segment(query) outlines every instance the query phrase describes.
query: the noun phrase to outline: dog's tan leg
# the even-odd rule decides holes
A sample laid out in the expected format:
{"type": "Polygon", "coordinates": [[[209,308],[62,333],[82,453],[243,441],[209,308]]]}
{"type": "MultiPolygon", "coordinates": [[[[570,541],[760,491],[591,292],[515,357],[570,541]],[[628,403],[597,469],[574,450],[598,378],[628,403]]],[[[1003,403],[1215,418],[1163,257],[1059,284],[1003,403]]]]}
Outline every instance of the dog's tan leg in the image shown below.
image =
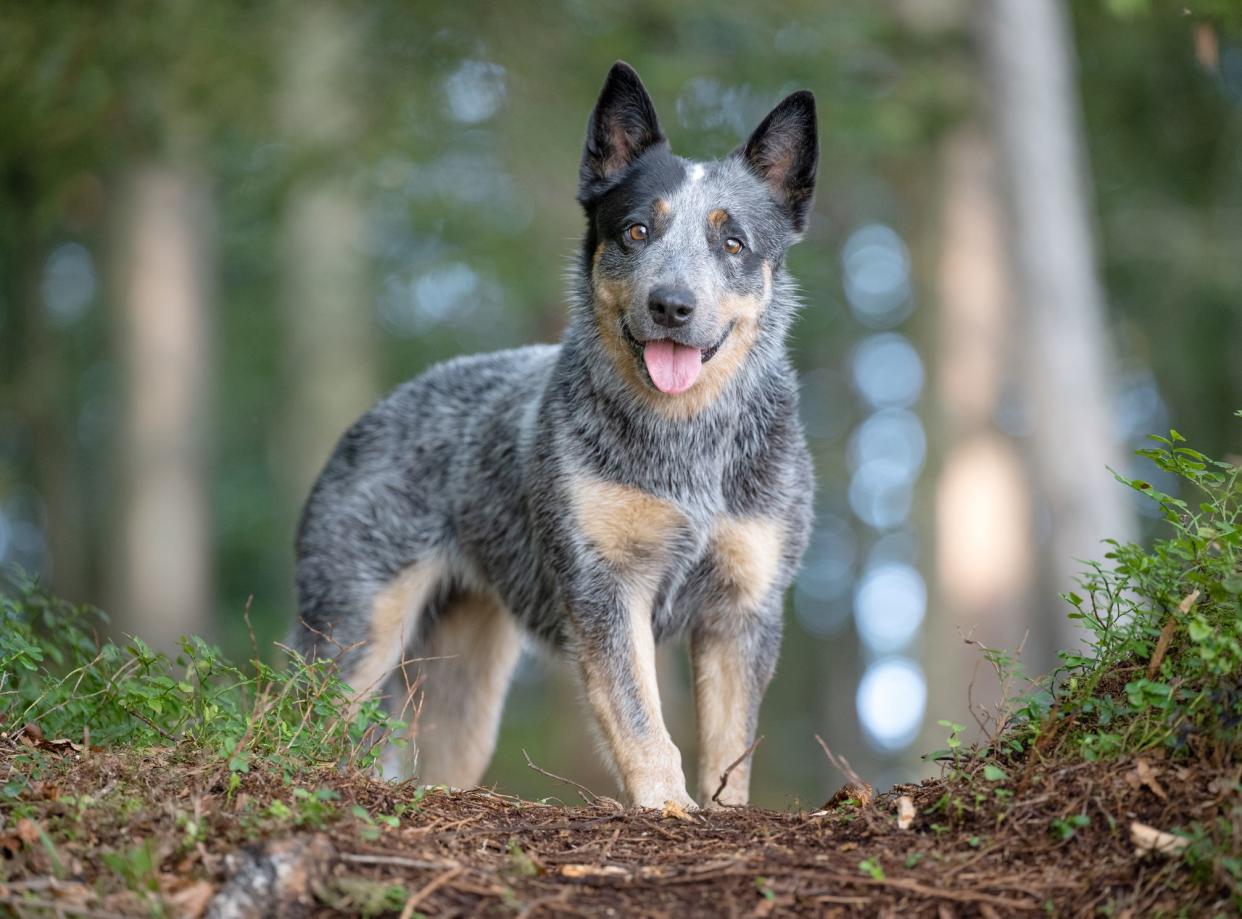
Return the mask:
{"type": "MultiPolygon", "coordinates": [[[[766,682],[753,664],[754,654],[747,649],[748,641],[741,636],[697,632],[690,638],[699,746],[699,794],[705,808],[716,806],[712,798],[726,769],[746,751],[754,738],[759,705],[766,682]]],[[[724,805],[740,805],[748,803],[751,763],[749,756],[731,771],[718,803],[724,805]]]]}
{"type": "Polygon", "coordinates": [[[670,801],[682,807],[695,807],[687,791],[680,754],[663,721],[656,679],[655,651],[651,622],[651,592],[637,591],[625,601],[622,621],[615,621],[612,628],[598,628],[601,617],[592,617],[591,627],[579,626],[576,651],[586,692],[626,796],[637,807],[659,808],[670,801]]]}
{"type": "Polygon", "coordinates": [[[354,709],[384,685],[401,660],[403,650],[413,639],[417,632],[420,614],[427,600],[443,573],[442,563],[436,559],[429,559],[409,566],[372,599],[369,635],[359,647],[346,649],[343,669],[344,679],[354,691],[354,709]]]}
{"type": "Polygon", "coordinates": [[[465,594],[445,609],[415,653],[424,660],[416,664],[419,682],[410,684],[418,716],[412,725],[413,749],[409,758],[411,769],[422,783],[463,787],[477,786],[490,762],[495,747],[505,696],[522,648],[522,638],[516,622],[495,596],[481,591],[465,594]]]}
{"type": "Polygon", "coordinates": [[[587,695],[623,790],[633,805],[659,808],[669,800],[684,808],[694,804],[687,791],[680,755],[663,721],[656,677],[652,611],[656,589],[663,570],[663,553],[683,534],[687,519],[674,504],[629,486],[584,477],[573,480],[570,487],[571,506],[582,532],[601,561],[590,574],[584,572],[570,611],[576,655],[587,695]]]}
{"type": "Polygon", "coordinates": [[[748,756],[731,771],[718,803],[711,801],[727,768],[746,752],[755,737],[760,702],[773,673],[781,629],[781,597],[777,580],[782,542],[778,524],[756,519],[722,518],[717,524],[712,541],[713,579],[718,589],[711,609],[705,611],[692,633],[690,645],[694,680],[699,746],[699,793],[705,807],[747,804],[752,759],[748,756]]]}

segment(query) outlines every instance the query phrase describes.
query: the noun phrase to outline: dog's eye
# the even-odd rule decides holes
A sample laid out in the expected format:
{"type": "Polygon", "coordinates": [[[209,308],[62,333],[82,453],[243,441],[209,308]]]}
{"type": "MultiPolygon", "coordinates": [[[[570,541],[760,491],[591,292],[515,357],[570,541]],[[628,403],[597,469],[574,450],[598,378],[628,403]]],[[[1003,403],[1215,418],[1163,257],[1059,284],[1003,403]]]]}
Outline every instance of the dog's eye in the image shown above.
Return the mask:
{"type": "Polygon", "coordinates": [[[648,228],[642,224],[634,224],[627,229],[626,234],[630,240],[637,242],[647,241],[648,235],[648,228]]]}
{"type": "Polygon", "coordinates": [[[730,237],[725,240],[724,244],[724,248],[729,254],[736,255],[745,247],[742,241],[734,237],[730,237]]]}

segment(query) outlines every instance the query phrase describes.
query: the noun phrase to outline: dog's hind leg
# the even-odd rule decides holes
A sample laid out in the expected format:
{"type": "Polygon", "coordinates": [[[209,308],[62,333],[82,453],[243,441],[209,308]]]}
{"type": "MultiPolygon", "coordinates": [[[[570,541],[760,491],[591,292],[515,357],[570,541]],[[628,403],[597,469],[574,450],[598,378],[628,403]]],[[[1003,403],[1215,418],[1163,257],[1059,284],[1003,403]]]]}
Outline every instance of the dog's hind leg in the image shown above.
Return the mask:
{"type": "Polygon", "coordinates": [[[493,754],[506,693],[522,648],[522,636],[512,616],[494,595],[485,591],[467,591],[452,598],[417,647],[417,678],[401,681],[400,693],[413,689],[413,706],[418,717],[412,727],[413,771],[422,783],[470,788],[480,782],[493,754]]]}
{"type": "Polygon", "coordinates": [[[332,615],[325,615],[321,602],[309,611],[304,603],[302,617],[295,633],[295,645],[309,657],[336,659],[340,676],[353,690],[352,711],[383,686],[400,663],[403,651],[418,633],[421,613],[444,576],[444,566],[440,558],[430,557],[409,565],[381,586],[364,590],[355,585],[353,592],[344,591],[331,595],[332,615]],[[315,629],[317,623],[330,623],[331,633],[315,629]]]}

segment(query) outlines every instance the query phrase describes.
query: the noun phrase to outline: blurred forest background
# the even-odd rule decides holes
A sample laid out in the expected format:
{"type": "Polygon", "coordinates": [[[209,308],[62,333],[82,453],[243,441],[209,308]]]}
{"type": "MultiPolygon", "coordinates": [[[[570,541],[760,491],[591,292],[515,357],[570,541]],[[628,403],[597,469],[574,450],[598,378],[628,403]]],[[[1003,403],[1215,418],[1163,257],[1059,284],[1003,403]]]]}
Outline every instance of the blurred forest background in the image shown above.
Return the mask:
{"type": "MultiPolygon", "coordinates": [[[[818,476],[817,532],[790,603],[783,661],[763,712],[754,786],[758,804],[815,804],[838,784],[812,739],[817,732],[878,786],[932,771],[919,752],[943,745],[942,717],[972,726],[967,695],[985,703],[996,691],[964,633],[990,646],[1024,646],[1028,669],[1042,673],[1072,638],[1057,596],[1103,537],[1140,538],[1153,525],[1105,466],[1140,474],[1130,448],[1173,423],[1207,453],[1242,453],[1234,411],[1242,404],[1242,24],[1230,1],[874,0],[721,5],[667,0],[426,3],[358,0],[47,2],[0,7],[0,564],[40,573],[60,594],[107,608],[117,627],[168,649],[182,632],[203,633],[237,656],[248,656],[247,606],[262,649],[283,636],[292,615],[292,537],[301,500],[342,429],[387,389],[449,355],[556,339],[564,320],[564,271],[584,222],[573,198],[586,118],[609,64],[624,57],[642,73],[678,152],[703,159],[727,154],[786,91],[807,86],[819,97],[823,151],[815,219],[790,261],[806,300],[792,340],[818,476]]],[[[516,683],[490,778],[521,794],[558,792],[523,764],[522,746],[543,766],[608,791],[566,666],[532,654],[516,683]]],[[[662,659],[662,683],[674,737],[693,756],[687,665],[676,648],[662,659]]]]}

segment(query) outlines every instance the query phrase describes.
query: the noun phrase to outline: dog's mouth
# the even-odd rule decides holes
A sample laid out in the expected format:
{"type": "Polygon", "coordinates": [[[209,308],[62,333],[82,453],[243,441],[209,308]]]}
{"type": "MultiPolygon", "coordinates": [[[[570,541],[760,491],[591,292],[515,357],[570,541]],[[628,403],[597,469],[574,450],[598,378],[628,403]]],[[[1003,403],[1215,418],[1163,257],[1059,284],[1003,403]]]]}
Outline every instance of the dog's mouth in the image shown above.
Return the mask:
{"type": "Polygon", "coordinates": [[[700,349],[678,343],[670,339],[654,339],[643,342],[637,341],[622,318],[621,324],[622,332],[631,349],[641,361],[649,380],[659,391],[671,395],[683,393],[695,383],[703,366],[716,354],[731,332],[734,325],[732,321],[726,326],[719,340],[707,349],[700,349]]]}

